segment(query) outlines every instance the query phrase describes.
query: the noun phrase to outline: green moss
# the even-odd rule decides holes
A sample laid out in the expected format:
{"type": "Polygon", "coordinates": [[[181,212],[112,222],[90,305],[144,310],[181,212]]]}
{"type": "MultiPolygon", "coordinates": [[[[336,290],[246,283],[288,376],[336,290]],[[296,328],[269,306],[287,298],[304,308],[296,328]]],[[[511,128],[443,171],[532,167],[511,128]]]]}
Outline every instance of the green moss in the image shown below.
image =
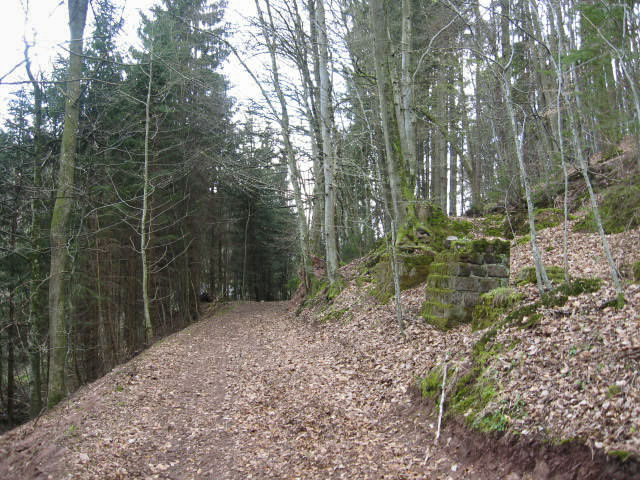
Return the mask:
{"type": "Polygon", "coordinates": [[[615,384],[613,384],[608,387],[607,394],[608,398],[612,398],[620,394],[622,390],[620,389],[622,388],[615,384]]]}
{"type": "Polygon", "coordinates": [[[616,297],[604,303],[603,307],[611,307],[618,310],[623,308],[626,303],[626,301],[623,295],[624,294],[618,294],[616,297]]]}
{"type": "Polygon", "coordinates": [[[327,299],[330,301],[334,299],[343,291],[346,286],[346,281],[341,277],[337,277],[333,284],[329,285],[327,292],[327,299]]]}
{"type": "Polygon", "coordinates": [[[419,388],[423,398],[429,398],[437,402],[438,402],[441,394],[443,374],[443,370],[442,367],[436,367],[429,372],[428,375],[419,380],[419,388]]]}
{"type": "Polygon", "coordinates": [[[571,296],[575,296],[579,295],[583,293],[594,293],[598,291],[602,286],[602,279],[596,278],[577,278],[571,279],[569,286],[565,283],[560,286],[559,290],[566,295],[571,296]]]}
{"type": "Polygon", "coordinates": [[[366,284],[370,282],[370,278],[364,275],[360,275],[360,276],[355,277],[354,282],[355,280],[355,284],[359,287],[363,287],[366,284]]]}
{"type": "Polygon", "coordinates": [[[484,329],[492,325],[506,312],[522,300],[522,294],[513,288],[505,287],[500,287],[480,296],[480,300],[473,310],[472,329],[475,330],[484,329]]]}
{"type": "Polygon", "coordinates": [[[526,235],[516,238],[515,243],[518,245],[522,245],[527,244],[531,242],[531,238],[530,235],[526,235]]]}
{"type": "MultiPolygon", "coordinates": [[[[537,231],[558,225],[563,222],[564,216],[562,210],[554,208],[536,208],[534,211],[534,219],[537,231]]],[[[520,209],[510,214],[505,226],[506,232],[510,235],[506,238],[513,238],[513,235],[528,235],[530,232],[528,216],[526,209],[520,209]]]]}
{"type": "Polygon", "coordinates": [[[589,233],[593,233],[597,232],[597,227],[594,216],[593,212],[589,212],[585,217],[575,223],[573,227],[573,232],[589,233]]]}
{"type": "Polygon", "coordinates": [[[459,237],[463,237],[469,234],[473,229],[473,223],[465,220],[457,220],[449,219],[450,225],[450,230],[452,234],[459,237]]]}
{"type": "Polygon", "coordinates": [[[369,290],[369,294],[377,300],[381,304],[387,304],[393,296],[395,292],[391,289],[391,285],[382,286],[378,285],[369,290]],[[383,288],[387,286],[389,288],[383,288]]]}
{"type": "Polygon", "coordinates": [[[450,402],[450,407],[451,413],[464,418],[466,423],[473,428],[485,431],[491,431],[490,425],[491,420],[482,422],[484,418],[498,412],[489,412],[485,415],[480,415],[488,404],[494,399],[499,392],[499,387],[495,379],[485,371],[481,370],[476,372],[472,371],[465,376],[455,385],[455,389],[450,402]]]}
{"type": "Polygon", "coordinates": [[[306,296],[303,302],[300,303],[296,312],[297,316],[306,308],[316,307],[327,302],[327,294],[329,290],[329,282],[325,279],[319,279],[314,276],[311,276],[311,287],[306,296]]]}
{"type": "Polygon", "coordinates": [[[558,291],[547,292],[542,295],[541,302],[543,306],[550,307],[559,307],[565,305],[568,300],[568,296],[563,294],[561,290],[556,290],[558,291]]]}
{"type": "Polygon", "coordinates": [[[432,250],[437,251],[444,249],[444,241],[447,236],[454,235],[458,237],[465,237],[473,228],[473,223],[463,220],[458,220],[447,217],[440,207],[434,205],[427,202],[419,202],[414,205],[413,209],[406,218],[404,223],[398,230],[397,244],[400,249],[412,253],[416,249],[420,249],[428,245],[432,250]]]}
{"type": "Polygon", "coordinates": [[[489,214],[480,221],[483,236],[503,237],[507,237],[505,228],[505,224],[506,216],[498,214],[489,214]]]}
{"type": "MultiPolygon", "coordinates": [[[[531,266],[532,267],[527,267],[517,273],[515,280],[516,285],[537,284],[535,267],[531,266]]],[[[564,269],[556,266],[545,266],[546,273],[550,281],[558,284],[564,282],[564,269]]]]}
{"type": "Polygon", "coordinates": [[[311,289],[307,297],[313,298],[324,292],[328,289],[328,281],[325,279],[321,280],[312,275],[311,280],[311,289]]]}
{"type": "Polygon", "coordinates": [[[621,462],[625,462],[634,456],[631,452],[622,450],[612,450],[606,453],[610,456],[616,458],[621,462]]]}
{"type": "MultiPolygon", "coordinates": [[[[640,225],[640,181],[636,177],[633,184],[617,185],[609,188],[602,193],[602,200],[599,206],[599,211],[604,231],[608,234],[617,233],[635,228],[640,225]]],[[[585,217],[574,225],[574,231],[581,232],[597,232],[597,227],[594,214],[591,210],[585,217]]]]}
{"type": "Polygon", "coordinates": [[[489,240],[485,238],[479,238],[481,239],[454,241],[452,245],[451,249],[456,257],[460,258],[465,254],[481,254],[504,255],[509,255],[510,251],[510,244],[507,240],[497,239],[489,240]]]}
{"type": "Polygon", "coordinates": [[[342,319],[345,314],[349,311],[349,310],[348,306],[344,308],[335,310],[331,309],[321,317],[321,321],[324,322],[338,321],[338,320],[342,319]]]}
{"type": "Polygon", "coordinates": [[[634,282],[640,282],[640,261],[636,262],[635,262],[632,267],[633,275],[634,282]]]}
{"type": "Polygon", "coordinates": [[[508,426],[510,421],[508,416],[501,411],[493,411],[479,418],[475,418],[471,426],[476,429],[484,433],[497,432],[504,432],[508,426]]]}
{"type": "Polygon", "coordinates": [[[64,395],[60,394],[52,395],[50,394],[48,399],[47,406],[48,408],[52,408],[60,402],[64,397],[64,395]]]}
{"type": "Polygon", "coordinates": [[[537,310],[542,304],[542,302],[535,302],[535,303],[522,306],[510,312],[505,318],[504,324],[509,325],[513,325],[522,328],[530,328],[536,325],[539,321],[541,317],[537,310]]]}
{"type": "Polygon", "coordinates": [[[548,228],[554,227],[561,224],[564,219],[564,215],[562,210],[554,208],[541,208],[534,211],[535,216],[536,230],[542,230],[548,228]]]}

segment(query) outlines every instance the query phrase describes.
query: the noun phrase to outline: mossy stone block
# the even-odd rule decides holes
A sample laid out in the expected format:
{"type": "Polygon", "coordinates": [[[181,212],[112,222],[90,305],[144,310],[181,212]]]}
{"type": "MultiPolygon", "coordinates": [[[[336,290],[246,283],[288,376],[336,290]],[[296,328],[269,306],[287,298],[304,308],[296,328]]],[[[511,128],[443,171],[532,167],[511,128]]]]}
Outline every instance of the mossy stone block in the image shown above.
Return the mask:
{"type": "Polygon", "coordinates": [[[459,291],[467,291],[478,292],[480,279],[473,277],[452,277],[453,281],[452,288],[459,291]]]}
{"type": "MultiPolygon", "coordinates": [[[[479,301],[480,293],[473,291],[456,291],[451,297],[451,303],[456,305],[460,305],[466,308],[472,309],[477,303],[479,301]]],[[[469,321],[472,319],[469,317],[469,321]]],[[[468,312],[471,314],[471,311],[468,312]]]]}
{"type": "Polygon", "coordinates": [[[501,286],[506,286],[506,279],[502,279],[494,278],[488,277],[490,278],[479,279],[479,292],[482,293],[488,292],[492,290],[501,286]]]}
{"type": "Polygon", "coordinates": [[[483,254],[474,252],[462,252],[457,255],[457,259],[461,262],[478,265],[484,264],[485,262],[483,254]]]}
{"type": "Polygon", "coordinates": [[[471,269],[471,274],[476,277],[486,277],[487,275],[487,269],[486,265],[469,265],[470,271],[471,269]]]}
{"type": "Polygon", "coordinates": [[[422,315],[426,322],[442,330],[448,330],[466,322],[467,316],[467,312],[465,308],[457,305],[452,305],[449,309],[439,310],[434,306],[429,305],[432,302],[425,302],[423,309],[422,315]]]}
{"type": "Polygon", "coordinates": [[[456,277],[449,275],[430,274],[427,280],[427,288],[443,289],[456,288],[453,282],[456,277]]]}
{"type": "Polygon", "coordinates": [[[426,280],[430,272],[430,266],[435,258],[435,253],[431,251],[424,251],[426,252],[416,255],[402,255],[400,258],[400,286],[401,290],[408,289],[418,285],[426,280]]]}
{"type": "Polygon", "coordinates": [[[484,236],[505,237],[505,215],[495,214],[489,214],[484,217],[481,221],[481,225],[484,236]]]}
{"type": "Polygon", "coordinates": [[[452,304],[436,301],[424,301],[422,308],[422,316],[435,316],[442,317],[447,316],[452,308],[452,304]]]}
{"type": "Polygon", "coordinates": [[[447,250],[448,251],[442,251],[437,253],[434,259],[434,263],[455,263],[458,259],[455,253],[447,250]]]}
{"type": "Polygon", "coordinates": [[[450,262],[446,263],[435,263],[431,264],[430,268],[431,274],[439,275],[454,276],[466,277],[472,274],[472,265],[464,263],[458,262],[450,262]]]}
{"type": "Polygon", "coordinates": [[[444,303],[451,303],[453,296],[457,291],[452,289],[446,288],[436,288],[427,286],[425,293],[425,301],[434,301],[444,303]]]}
{"type": "Polygon", "coordinates": [[[487,274],[489,277],[506,278],[510,277],[509,276],[509,269],[503,264],[491,264],[486,266],[487,274]]]}

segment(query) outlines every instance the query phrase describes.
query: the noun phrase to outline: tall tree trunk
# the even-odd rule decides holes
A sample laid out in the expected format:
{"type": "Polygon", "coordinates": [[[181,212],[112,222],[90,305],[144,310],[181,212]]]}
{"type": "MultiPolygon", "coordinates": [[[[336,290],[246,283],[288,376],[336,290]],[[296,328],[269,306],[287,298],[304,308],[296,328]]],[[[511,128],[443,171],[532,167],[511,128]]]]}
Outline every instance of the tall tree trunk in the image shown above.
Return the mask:
{"type": "Polygon", "coordinates": [[[14,421],[15,393],[15,374],[16,370],[15,359],[15,343],[17,339],[15,323],[15,289],[12,287],[9,294],[9,323],[7,327],[7,395],[6,408],[8,421],[9,425],[13,425],[14,421]]]}
{"type": "Polygon", "coordinates": [[[69,0],[68,7],[70,34],[70,53],[68,75],[66,86],[65,111],[59,166],[58,183],[50,230],[51,246],[51,261],[49,287],[49,310],[50,360],[48,390],[48,406],[51,407],[59,402],[66,395],[65,380],[65,361],[67,353],[67,333],[65,311],[65,284],[69,259],[67,251],[68,233],[73,197],[78,127],[79,122],[81,86],[83,37],[87,14],[88,0],[69,0]]]}
{"type": "Polygon", "coordinates": [[[381,123],[384,139],[387,173],[391,195],[391,210],[395,223],[399,225],[403,223],[405,216],[403,197],[402,164],[400,156],[400,143],[397,131],[397,122],[392,104],[393,95],[389,71],[389,51],[384,0],[370,0],[369,19],[373,36],[374,50],[374,61],[381,123]]]}
{"type": "Polygon", "coordinates": [[[402,122],[405,139],[406,151],[403,151],[403,162],[405,167],[409,174],[409,185],[413,186],[415,182],[417,156],[415,114],[413,109],[414,105],[414,92],[413,77],[410,73],[411,57],[413,38],[412,13],[412,0],[402,0],[401,76],[402,118],[402,122]]]}
{"type": "Polygon", "coordinates": [[[248,235],[249,227],[251,215],[251,203],[249,202],[248,206],[248,210],[247,217],[245,223],[244,229],[244,233],[243,258],[242,286],[242,300],[248,300],[247,283],[247,257],[248,235]]]}
{"type": "Polygon", "coordinates": [[[149,171],[150,157],[150,148],[151,134],[150,130],[151,118],[151,101],[153,81],[153,48],[152,46],[149,57],[149,67],[146,99],[145,104],[145,125],[144,148],[143,187],[142,209],[140,223],[140,247],[142,274],[142,291],[144,318],[144,323],[145,341],[147,346],[151,344],[153,337],[153,326],[150,313],[149,282],[148,248],[150,243],[150,237],[151,231],[147,224],[150,223],[149,216],[149,200],[151,193],[150,175],[149,171]]]}
{"type": "MultiPolygon", "coordinates": [[[[103,274],[101,266],[103,260],[104,254],[101,250],[100,234],[98,232],[95,237],[96,290],[97,296],[96,302],[97,304],[98,328],[98,340],[100,355],[102,362],[102,372],[109,371],[114,365],[113,357],[115,349],[111,348],[109,340],[110,336],[110,332],[107,327],[107,323],[105,317],[105,293],[103,289],[103,274]]],[[[94,216],[95,222],[96,232],[100,231],[100,225],[97,211],[94,216]]]]}
{"type": "Polygon", "coordinates": [[[304,278],[300,280],[309,288],[310,283],[310,258],[308,252],[308,230],[305,216],[305,212],[300,183],[301,179],[290,134],[290,123],[286,101],[280,82],[275,39],[273,37],[275,30],[273,23],[269,0],[265,2],[270,23],[266,23],[259,0],[255,0],[264,39],[270,54],[273,86],[280,105],[280,115],[275,111],[269,99],[269,95],[263,90],[258,81],[248,67],[242,62],[244,67],[261,89],[263,96],[270,106],[274,114],[279,120],[293,190],[297,213],[297,221],[299,241],[303,265],[304,278]]]}
{"type": "Polygon", "coordinates": [[[324,177],[325,197],[324,218],[325,246],[327,274],[330,284],[335,283],[338,265],[338,251],[336,225],[335,221],[336,211],[337,189],[335,183],[336,159],[336,152],[333,140],[333,123],[330,111],[331,90],[328,67],[328,43],[325,17],[324,0],[318,0],[316,11],[317,33],[317,40],[319,55],[320,97],[320,122],[324,159],[324,177]]]}
{"type": "MultiPolygon", "coordinates": [[[[566,90],[561,88],[560,91],[564,97],[567,108],[567,113],[574,143],[575,151],[579,161],[580,169],[587,187],[596,223],[603,247],[610,269],[614,285],[618,294],[620,299],[622,299],[622,287],[608,241],[602,225],[596,198],[591,183],[589,176],[587,162],[584,157],[581,137],[571,104],[569,95],[566,90]]],[[[563,35],[561,33],[558,38],[558,43],[559,55],[565,55],[565,51],[563,35]]],[[[560,11],[558,6],[556,6],[556,13],[560,22],[560,11]]],[[[577,90],[574,94],[577,102],[579,96],[577,90]]],[[[570,66],[574,79],[576,74],[570,66]]],[[[559,84],[559,89],[562,85],[563,84],[559,84]]]]}
{"type": "Polygon", "coordinates": [[[28,335],[30,378],[30,408],[31,416],[35,417],[42,409],[42,383],[41,354],[44,335],[47,303],[45,284],[46,280],[45,249],[43,234],[43,219],[46,209],[41,192],[42,184],[42,167],[44,151],[42,130],[43,120],[43,111],[42,107],[43,91],[31,71],[30,59],[28,53],[28,48],[25,48],[25,58],[26,70],[33,87],[34,95],[34,115],[33,138],[34,147],[33,158],[33,190],[31,202],[31,273],[29,311],[29,331],[28,335]]]}
{"type": "Polygon", "coordinates": [[[312,79],[306,61],[302,68],[308,90],[305,94],[309,97],[311,105],[310,114],[310,125],[313,137],[312,142],[313,168],[314,174],[313,207],[311,227],[311,251],[317,255],[322,255],[324,248],[322,235],[324,220],[324,182],[323,161],[324,157],[319,116],[320,92],[319,88],[320,82],[319,54],[317,38],[317,29],[315,0],[307,0],[307,6],[310,25],[309,26],[313,67],[314,78],[312,79]]]}
{"type": "Polygon", "coordinates": [[[543,263],[537,241],[537,234],[536,230],[534,209],[524,158],[523,146],[524,124],[521,130],[518,129],[511,95],[510,73],[508,68],[502,72],[501,81],[502,90],[507,112],[509,119],[515,144],[516,154],[522,183],[524,187],[527,206],[532,252],[533,256],[537,282],[539,292],[542,293],[546,287],[550,291],[552,288],[543,263]]]}

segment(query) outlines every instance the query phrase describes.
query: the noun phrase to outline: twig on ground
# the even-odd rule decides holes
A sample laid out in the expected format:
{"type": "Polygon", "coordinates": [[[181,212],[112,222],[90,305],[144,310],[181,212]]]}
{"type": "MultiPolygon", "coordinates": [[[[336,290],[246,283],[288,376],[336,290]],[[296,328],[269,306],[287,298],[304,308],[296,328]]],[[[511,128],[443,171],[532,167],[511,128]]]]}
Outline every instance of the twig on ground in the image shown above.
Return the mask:
{"type": "Polygon", "coordinates": [[[435,439],[435,443],[437,444],[440,436],[441,427],[441,423],[443,414],[445,394],[446,381],[447,377],[447,368],[448,354],[446,355],[443,371],[443,378],[441,395],[439,409],[438,423],[436,435],[435,439]]]}

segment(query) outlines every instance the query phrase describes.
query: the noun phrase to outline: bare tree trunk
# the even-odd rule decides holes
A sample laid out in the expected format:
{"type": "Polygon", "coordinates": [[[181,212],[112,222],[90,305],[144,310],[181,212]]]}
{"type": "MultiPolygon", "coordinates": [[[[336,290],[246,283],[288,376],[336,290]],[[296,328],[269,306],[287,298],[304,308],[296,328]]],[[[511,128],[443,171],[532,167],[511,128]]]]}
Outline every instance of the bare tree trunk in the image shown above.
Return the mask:
{"type": "Polygon", "coordinates": [[[80,106],[83,38],[88,4],[88,0],[69,0],[68,6],[70,33],[70,54],[68,76],[66,84],[65,112],[59,166],[58,184],[50,230],[51,244],[51,260],[49,288],[49,304],[50,366],[48,388],[48,406],[51,407],[59,402],[66,395],[65,380],[65,363],[67,352],[67,333],[65,311],[65,286],[69,257],[67,252],[68,230],[73,199],[74,179],[80,106]]]}
{"type": "Polygon", "coordinates": [[[31,71],[30,60],[27,47],[25,47],[25,56],[26,70],[34,91],[34,119],[33,134],[34,150],[33,173],[33,190],[31,204],[31,246],[32,250],[31,259],[31,273],[29,311],[29,331],[28,335],[30,376],[30,404],[31,416],[35,417],[42,409],[42,381],[41,354],[44,335],[47,303],[46,290],[43,286],[46,280],[45,249],[43,234],[43,218],[45,207],[42,197],[42,167],[44,150],[42,133],[43,117],[42,103],[43,95],[42,89],[31,71]]]}
{"type": "Polygon", "coordinates": [[[313,134],[312,145],[314,180],[312,231],[310,236],[312,252],[320,256],[324,249],[322,235],[324,220],[324,180],[323,163],[324,155],[322,145],[322,137],[318,110],[320,102],[319,52],[317,39],[317,29],[315,0],[307,0],[307,6],[310,24],[311,51],[314,79],[312,80],[307,64],[304,71],[309,90],[308,95],[311,102],[311,112],[313,119],[312,130],[313,134]]]}
{"type": "Polygon", "coordinates": [[[520,131],[518,131],[511,93],[511,88],[508,70],[501,73],[501,84],[505,103],[511,126],[513,135],[520,174],[525,191],[525,196],[527,204],[528,218],[530,230],[532,252],[535,266],[538,289],[542,294],[545,288],[551,291],[552,288],[545,269],[537,242],[537,235],[535,221],[534,208],[524,160],[523,145],[524,125],[520,131]]]}
{"type": "MultiPolygon", "coordinates": [[[[581,136],[579,132],[573,109],[571,108],[569,94],[564,88],[559,91],[561,91],[566,103],[570,126],[574,142],[576,154],[578,158],[582,174],[587,187],[596,223],[603,247],[610,269],[615,288],[620,298],[623,297],[622,287],[608,241],[602,225],[596,198],[589,177],[587,163],[584,157],[581,136]]],[[[565,51],[562,33],[560,34],[558,40],[559,55],[564,55],[565,51]]],[[[559,22],[561,21],[559,7],[556,6],[556,12],[559,22]]],[[[572,75],[575,79],[575,72],[571,66],[572,75]]],[[[578,99],[578,95],[576,91],[576,99],[578,99]]]]}
{"type": "MultiPolygon", "coordinates": [[[[113,357],[114,349],[110,350],[109,340],[110,333],[107,328],[105,319],[104,302],[105,304],[102,278],[101,259],[104,255],[101,251],[101,244],[99,240],[99,234],[95,234],[95,255],[96,277],[98,328],[98,340],[100,348],[100,355],[102,362],[103,371],[109,371],[114,364],[113,357]]],[[[96,211],[95,216],[96,231],[99,232],[100,228],[98,215],[96,211]]]]}
{"type": "Polygon", "coordinates": [[[330,112],[330,86],[328,66],[328,44],[325,17],[324,0],[318,0],[316,12],[317,32],[317,39],[319,54],[320,98],[320,124],[323,143],[324,165],[324,176],[325,198],[324,219],[325,245],[327,273],[330,284],[335,283],[338,266],[337,239],[335,220],[335,213],[337,194],[334,177],[336,168],[336,152],[332,136],[333,124],[330,112]]]}
{"type": "Polygon", "coordinates": [[[273,85],[280,104],[280,115],[278,115],[271,103],[268,95],[253,73],[234,51],[244,68],[252,77],[261,90],[262,94],[279,121],[288,164],[297,212],[297,221],[299,241],[303,265],[304,277],[302,282],[309,287],[310,258],[308,252],[308,230],[305,218],[304,205],[300,185],[301,179],[290,135],[290,124],[286,100],[280,84],[276,53],[276,45],[272,35],[268,30],[274,31],[274,26],[271,17],[269,0],[265,2],[270,20],[269,24],[266,23],[259,0],[255,0],[264,39],[270,54],[272,71],[273,85]]]}
{"type": "Polygon", "coordinates": [[[153,82],[153,47],[151,47],[149,58],[149,66],[147,92],[145,106],[145,122],[144,155],[143,188],[142,208],[140,224],[140,249],[142,268],[142,290],[144,317],[144,321],[145,341],[147,345],[151,344],[153,337],[153,326],[150,314],[149,283],[149,270],[147,254],[150,241],[150,228],[147,227],[149,210],[149,198],[151,194],[151,188],[149,174],[150,153],[149,149],[149,145],[151,138],[150,129],[151,117],[150,113],[151,105],[151,97],[153,82]]]}
{"type": "Polygon", "coordinates": [[[402,0],[402,14],[401,79],[402,113],[402,121],[404,134],[405,138],[406,150],[403,154],[403,162],[409,173],[410,177],[409,185],[413,185],[416,172],[417,153],[416,148],[416,137],[415,114],[413,110],[414,98],[414,91],[413,78],[409,71],[411,62],[412,41],[413,37],[411,0],[402,0]]]}
{"type": "Polygon", "coordinates": [[[376,75],[376,81],[378,89],[378,98],[385,149],[388,179],[390,188],[392,205],[391,212],[396,223],[401,225],[404,220],[401,162],[398,157],[399,143],[397,132],[394,127],[397,123],[394,118],[394,113],[391,105],[392,99],[392,88],[389,76],[388,56],[388,41],[383,0],[370,0],[369,18],[373,36],[374,48],[374,60],[376,75]]]}
{"type": "Polygon", "coordinates": [[[248,212],[244,230],[244,235],[243,258],[243,265],[242,288],[242,295],[243,301],[247,299],[246,281],[247,271],[247,254],[248,236],[248,232],[251,214],[251,205],[249,204],[248,212]]]}
{"type": "MultiPolygon", "coordinates": [[[[563,262],[565,283],[569,285],[571,279],[569,269],[568,257],[569,217],[568,199],[569,189],[568,174],[565,156],[562,109],[562,94],[563,90],[564,74],[562,66],[562,55],[561,48],[563,40],[562,38],[563,34],[560,30],[562,23],[562,19],[552,0],[549,2],[553,12],[550,17],[553,21],[553,14],[557,16],[555,23],[558,37],[557,47],[557,59],[553,61],[556,70],[557,82],[556,108],[557,112],[556,116],[557,124],[556,131],[560,153],[561,166],[563,173],[564,188],[563,205],[564,220],[563,229],[563,262]]],[[[535,9],[535,5],[531,6],[535,9]]]]}

